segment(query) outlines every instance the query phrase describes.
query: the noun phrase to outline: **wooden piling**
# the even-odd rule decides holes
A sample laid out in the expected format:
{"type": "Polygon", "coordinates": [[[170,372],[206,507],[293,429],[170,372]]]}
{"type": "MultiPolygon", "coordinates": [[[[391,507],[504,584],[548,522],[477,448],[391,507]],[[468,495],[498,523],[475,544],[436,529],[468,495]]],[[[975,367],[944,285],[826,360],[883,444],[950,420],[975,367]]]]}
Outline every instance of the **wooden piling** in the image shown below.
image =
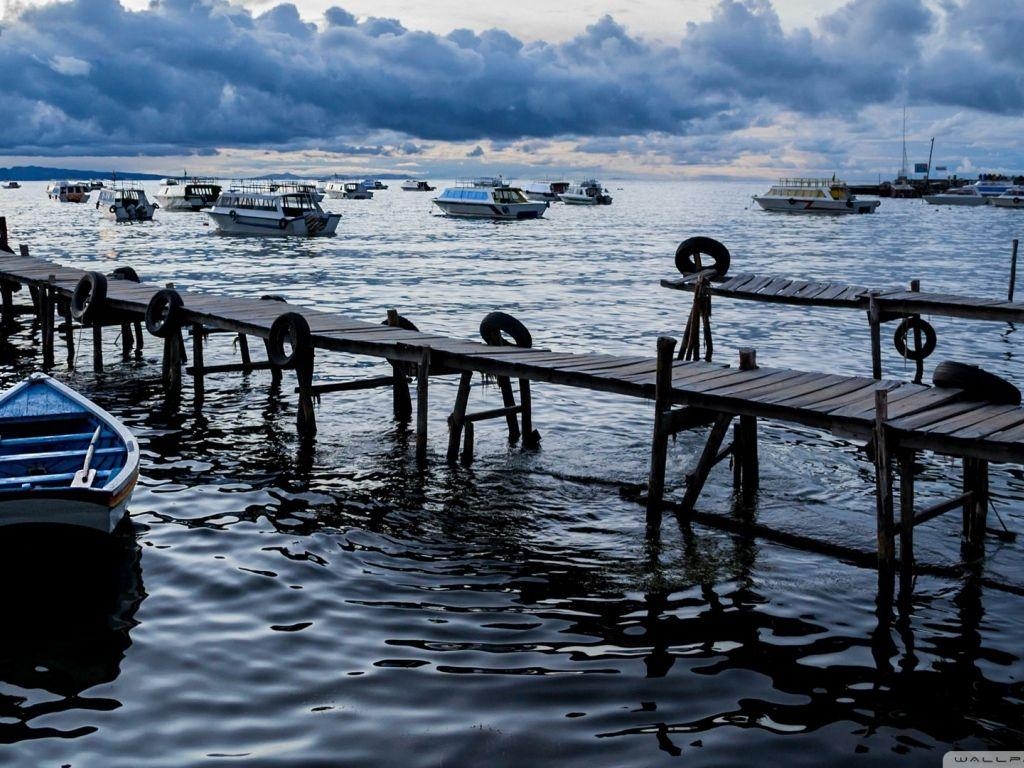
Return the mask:
{"type": "Polygon", "coordinates": [[[881,346],[881,310],[877,299],[878,293],[873,290],[869,295],[868,318],[870,329],[871,357],[872,365],[872,377],[879,381],[882,377],[881,346]]]}
{"type": "Polygon", "coordinates": [[[313,438],[317,432],[312,389],[312,383],[314,363],[314,349],[311,345],[307,347],[301,347],[295,351],[295,370],[298,381],[299,397],[297,412],[297,431],[300,436],[306,438],[313,438]]]}
{"type": "Polygon", "coordinates": [[[901,594],[909,595],[912,590],[914,561],[914,528],[916,524],[914,507],[915,503],[915,474],[914,467],[916,453],[913,449],[899,448],[896,452],[899,474],[900,514],[900,572],[901,594]]]}
{"type": "Polygon", "coordinates": [[[650,469],[648,479],[648,486],[646,516],[647,537],[656,539],[659,535],[662,516],[661,509],[664,495],[667,454],[667,445],[669,434],[666,422],[671,412],[671,402],[673,354],[676,343],[676,339],[669,337],[659,337],[657,341],[657,356],[655,382],[655,398],[650,469]]]}
{"type": "Polygon", "coordinates": [[[192,363],[193,387],[194,403],[196,408],[200,408],[203,402],[205,394],[204,337],[204,327],[202,323],[193,323],[191,327],[192,335],[193,358],[192,363]]]}
{"type": "MultiPolygon", "coordinates": [[[[393,411],[395,419],[400,422],[408,422],[412,416],[412,407],[407,375],[409,364],[401,361],[389,360],[391,365],[394,379],[392,386],[393,398],[393,411]]],[[[391,327],[400,327],[400,316],[396,309],[387,309],[387,325],[391,327]]]]}
{"type": "Polygon", "coordinates": [[[60,307],[63,323],[67,353],[67,367],[69,371],[74,369],[75,359],[75,353],[74,330],[73,319],[70,308],[70,301],[64,301],[60,307]]]}
{"type": "Polygon", "coordinates": [[[876,516],[878,563],[880,572],[891,573],[894,565],[893,494],[893,485],[887,423],[888,417],[888,391],[879,387],[875,392],[874,453],[876,476],[876,516]]]}
{"type": "Polygon", "coordinates": [[[446,458],[449,463],[454,463],[458,460],[459,446],[465,422],[465,418],[471,386],[473,373],[465,370],[461,375],[459,387],[454,408],[448,418],[449,432],[449,443],[446,458]]]}
{"type": "Polygon", "coordinates": [[[6,217],[0,216],[0,251],[10,253],[14,253],[9,244],[7,222],[6,217]]]}
{"type": "MultiPolygon", "coordinates": [[[[734,485],[740,492],[744,504],[750,505],[759,487],[759,460],[757,440],[757,419],[753,416],[743,415],[738,418],[734,428],[733,451],[734,475],[734,485]]],[[[739,353],[739,370],[753,370],[757,368],[755,348],[740,348],[739,353]]]]}
{"type": "Polygon", "coordinates": [[[733,414],[725,413],[717,413],[704,448],[695,468],[686,478],[687,487],[681,505],[682,513],[687,514],[692,511],[703,487],[712,468],[732,452],[732,447],[720,452],[721,445],[733,420],[733,414]]]}
{"type": "Polygon", "coordinates": [[[497,382],[502,395],[504,407],[506,411],[505,416],[508,429],[508,436],[509,444],[512,445],[519,441],[521,433],[516,412],[514,410],[516,406],[515,398],[510,378],[505,376],[496,376],[497,382]]]}
{"type": "Polygon", "coordinates": [[[40,330],[42,342],[43,364],[43,370],[51,370],[54,366],[54,318],[56,297],[54,287],[56,279],[54,275],[50,275],[46,283],[40,286],[40,300],[39,304],[40,318],[40,330]]]}
{"type": "Polygon", "coordinates": [[[1010,274],[1008,293],[1008,301],[1012,302],[1014,296],[1016,276],[1018,249],[1018,239],[1014,238],[1012,242],[1012,248],[1010,274]]]}
{"type": "Polygon", "coordinates": [[[416,451],[417,460],[420,465],[425,465],[427,456],[428,420],[428,388],[431,354],[430,347],[423,347],[417,367],[417,418],[416,451]]]}
{"type": "Polygon", "coordinates": [[[982,558],[984,554],[984,543],[989,495],[988,461],[984,459],[968,457],[963,458],[963,491],[970,494],[966,497],[963,506],[963,555],[965,560],[969,562],[982,558]]]}
{"type": "Polygon", "coordinates": [[[524,450],[536,449],[540,443],[540,433],[533,428],[532,421],[532,405],[531,382],[527,379],[519,379],[519,385],[522,429],[522,446],[524,450]]]}

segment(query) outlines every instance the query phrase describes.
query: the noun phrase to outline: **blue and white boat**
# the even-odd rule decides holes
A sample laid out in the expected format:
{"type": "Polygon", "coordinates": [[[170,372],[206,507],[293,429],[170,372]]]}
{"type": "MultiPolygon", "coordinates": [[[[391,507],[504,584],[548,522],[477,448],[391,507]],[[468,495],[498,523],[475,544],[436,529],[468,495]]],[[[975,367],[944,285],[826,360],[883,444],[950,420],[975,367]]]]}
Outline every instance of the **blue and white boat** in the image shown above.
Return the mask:
{"type": "Polygon", "coordinates": [[[549,202],[529,201],[520,188],[507,186],[488,187],[466,186],[454,186],[446,189],[432,201],[448,216],[516,220],[540,218],[548,208],[549,202]]]}
{"type": "Polygon", "coordinates": [[[983,175],[971,186],[981,195],[985,197],[993,198],[1003,194],[1009,189],[1014,186],[1013,180],[994,175],[983,175]]]}
{"type": "Polygon", "coordinates": [[[110,414],[80,394],[43,373],[34,373],[0,396],[0,525],[35,524],[69,525],[112,532],[126,516],[126,507],[138,479],[140,454],[137,441],[128,429],[110,414]]]}
{"type": "Polygon", "coordinates": [[[303,237],[334,236],[342,215],[322,210],[312,191],[290,191],[286,185],[271,185],[255,183],[243,183],[222,192],[213,207],[206,212],[214,221],[219,232],[223,234],[267,236],[298,236],[303,237]]]}

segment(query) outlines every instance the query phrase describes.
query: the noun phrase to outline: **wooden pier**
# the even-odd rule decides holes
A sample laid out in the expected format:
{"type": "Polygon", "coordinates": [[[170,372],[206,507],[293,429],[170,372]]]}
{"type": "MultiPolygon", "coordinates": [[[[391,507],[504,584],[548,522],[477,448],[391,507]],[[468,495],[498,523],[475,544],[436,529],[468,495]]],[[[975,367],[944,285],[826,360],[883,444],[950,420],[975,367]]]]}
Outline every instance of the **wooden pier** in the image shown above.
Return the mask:
{"type": "MultiPolygon", "coordinates": [[[[459,376],[459,388],[449,416],[448,462],[472,462],[475,422],[495,418],[507,421],[510,441],[531,449],[540,441],[533,420],[532,382],[607,392],[654,401],[650,476],[645,500],[649,536],[658,539],[664,501],[668,437],[681,431],[710,427],[703,453],[686,477],[686,492],[676,508],[683,516],[692,512],[711,470],[724,459],[733,458],[733,482],[743,498],[751,499],[758,486],[758,419],[805,425],[869,445],[876,469],[877,555],[880,575],[892,574],[897,564],[896,543],[899,538],[902,569],[909,579],[913,569],[913,528],[953,508],[963,510],[964,558],[974,560],[982,554],[986,525],[989,461],[1024,463],[1024,408],[973,399],[960,389],[758,366],[755,350],[741,350],[738,367],[675,358],[675,339],[659,338],[656,355],[571,354],[531,347],[528,332],[505,314],[487,317],[493,326],[481,343],[422,333],[392,310],[383,322],[370,322],[284,303],[277,297],[243,298],[196,294],[137,281],[130,269],[108,278],[30,256],[24,245],[17,255],[0,239],[0,325],[6,332],[21,314],[30,314],[41,330],[44,366],[54,366],[55,317],[62,317],[68,365],[74,365],[73,325],[93,328],[93,366],[100,371],[104,365],[102,339],[105,325],[121,328],[122,357],[128,358],[143,346],[142,324],[163,343],[162,377],[168,392],[180,391],[183,371],[191,376],[197,406],[202,403],[206,373],[267,369],[278,382],[286,369],[295,371],[299,404],[296,428],[306,437],[316,434],[314,398],[326,393],[380,387],[391,388],[396,419],[416,422],[416,458],[426,461],[430,377],[459,376]],[[914,460],[922,450],[963,459],[963,494],[925,509],[915,507],[914,460]],[[392,375],[323,385],[315,383],[315,356],[328,353],[360,355],[389,361],[392,375]],[[477,372],[497,377],[504,407],[474,414],[467,412],[471,380],[477,372]],[[238,338],[243,362],[225,366],[204,366],[204,343],[218,332],[238,338]],[[267,360],[252,360],[247,337],[263,340],[267,360]],[[28,288],[32,306],[13,302],[18,288],[28,288]],[[186,333],[191,334],[191,365],[186,366],[186,333]],[[414,413],[411,385],[416,389],[414,413]]],[[[744,291],[781,301],[878,308],[878,317],[947,309],[973,317],[985,312],[986,319],[1024,316],[1024,305],[981,304],[911,292],[866,293],[861,288],[791,280],[783,285],[752,276],[740,276],[712,287],[712,293],[742,297],[744,291]]],[[[695,283],[686,277],[668,287],[687,289],[695,283]]]]}

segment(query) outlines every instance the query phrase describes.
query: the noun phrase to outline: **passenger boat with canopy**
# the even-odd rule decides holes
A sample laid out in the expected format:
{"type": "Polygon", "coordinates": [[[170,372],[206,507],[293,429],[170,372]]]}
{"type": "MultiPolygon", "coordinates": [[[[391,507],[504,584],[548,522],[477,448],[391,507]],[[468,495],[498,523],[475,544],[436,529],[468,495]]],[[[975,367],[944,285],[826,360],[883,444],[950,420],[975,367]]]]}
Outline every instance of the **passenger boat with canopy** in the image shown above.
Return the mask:
{"type": "Polygon", "coordinates": [[[873,213],[880,204],[880,200],[862,200],[853,195],[845,182],[837,180],[834,176],[830,179],[824,178],[783,178],[770,188],[766,194],[753,196],[753,200],[766,211],[797,213],[824,214],[860,214],[873,213]]]}
{"type": "Polygon", "coordinates": [[[200,211],[213,205],[222,190],[222,186],[213,179],[194,177],[182,177],[180,178],[167,178],[162,181],[155,196],[156,200],[164,210],[173,211],[200,211]]]}
{"type": "Polygon", "coordinates": [[[213,207],[206,212],[214,221],[219,232],[225,234],[273,236],[333,236],[342,215],[324,211],[313,194],[307,191],[290,191],[286,188],[275,185],[248,183],[236,186],[222,192],[213,207]]]}
{"type": "Polygon", "coordinates": [[[520,188],[507,186],[488,187],[468,186],[455,186],[444,190],[433,202],[448,216],[516,220],[540,218],[549,206],[549,202],[529,201],[520,188]]]}

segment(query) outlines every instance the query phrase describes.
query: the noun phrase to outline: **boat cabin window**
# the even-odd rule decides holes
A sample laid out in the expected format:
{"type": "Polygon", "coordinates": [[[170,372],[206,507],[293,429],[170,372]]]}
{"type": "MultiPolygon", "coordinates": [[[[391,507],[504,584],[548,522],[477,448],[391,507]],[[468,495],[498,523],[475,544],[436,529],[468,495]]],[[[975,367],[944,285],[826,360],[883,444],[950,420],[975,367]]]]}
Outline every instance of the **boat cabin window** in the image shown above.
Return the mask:
{"type": "Polygon", "coordinates": [[[517,189],[507,188],[497,188],[494,192],[494,198],[496,203],[505,204],[526,202],[525,197],[517,189]]]}
{"type": "Polygon", "coordinates": [[[316,205],[311,196],[307,193],[297,193],[282,196],[282,203],[283,211],[286,216],[297,216],[310,211],[316,211],[316,205]]]}

